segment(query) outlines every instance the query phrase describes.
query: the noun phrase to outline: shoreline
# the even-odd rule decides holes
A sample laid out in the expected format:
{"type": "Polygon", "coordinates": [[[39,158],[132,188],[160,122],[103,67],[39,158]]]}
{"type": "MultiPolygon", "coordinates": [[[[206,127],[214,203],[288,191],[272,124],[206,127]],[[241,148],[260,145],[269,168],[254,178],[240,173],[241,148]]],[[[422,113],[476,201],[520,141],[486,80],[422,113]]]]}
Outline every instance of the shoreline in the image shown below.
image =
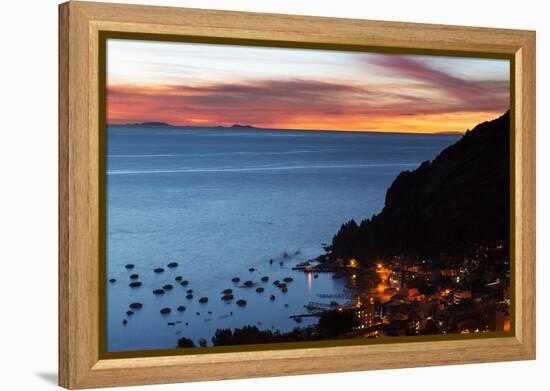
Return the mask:
{"type": "MultiPolygon", "coordinates": [[[[501,301],[495,300],[499,294],[506,295],[510,283],[497,279],[481,291],[460,289],[456,278],[465,278],[476,272],[475,266],[480,258],[504,256],[504,248],[500,246],[492,248],[480,245],[477,254],[471,254],[470,269],[450,266],[439,271],[443,279],[438,286],[438,290],[430,293],[416,287],[408,286],[413,280],[424,281],[434,276],[431,264],[426,265],[426,259],[400,256],[388,261],[381,262],[373,268],[365,268],[353,259],[321,263],[316,260],[302,261],[291,260],[266,262],[266,264],[286,267],[287,281],[274,284],[272,276],[267,272],[262,273],[257,270],[258,266],[250,266],[247,273],[257,273],[249,280],[241,279],[233,283],[230,294],[235,295],[230,299],[231,308],[246,310],[248,302],[241,306],[237,303],[240,293],[256,291],[260,294],[267,293],[269,285],[275,290],[288,289],[288,297],[298,294],[292,289],[297,275],[305,275],[308,279],[317,280],[321,274],[332,280],[344,278],[345,282],[338,291],[316,293],[314,301],[302,301],[302,311],[286,312],[287,327],[280,328],[266,327],[261,323],[242,323],[238,326],[231,327],[217,326],[211,337],[190,338],[183,332],[174,339],[174,344],[182,348],[190,347],[227,346],[234,340],[242,341],[238,344],[314,341],[347,338],[381,338],[401,336],[482,333],[497,331],[510,331],[509,297],[501,301]],[[475,328],[473,320],[479,321],[480,308],[490,308],[489,314],[492,319],[475,328]],[[257,280],[258,274],[265,274],[269,281],[257,280]]],[[[166,318],[167,328],[176,328],[183,325],[185,321],[166,318]]],[[[199,291],[193,291],[195,301],[202,297],[199,291]]],[[[204,304],[219,298],[208,297],[204,304]]],[[[162,345],[153,349],[173,347],[162,345]]],[[[126,350],[109,350],[115,353],[126,350]]],[[[279,312],[286,311],[283,306],[279,312]]],[[[132,314],[127,320],[132,321],[132,314]]]]}

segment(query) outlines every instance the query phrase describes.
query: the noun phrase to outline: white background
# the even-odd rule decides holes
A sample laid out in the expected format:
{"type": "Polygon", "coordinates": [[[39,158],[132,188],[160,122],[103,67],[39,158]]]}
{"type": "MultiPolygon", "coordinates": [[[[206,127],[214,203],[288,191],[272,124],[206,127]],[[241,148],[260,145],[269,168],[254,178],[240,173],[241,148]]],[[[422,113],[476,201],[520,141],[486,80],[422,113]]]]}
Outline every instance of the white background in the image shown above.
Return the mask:
{"type": "MultiPolygon", "coordinates": [[[[0,390],[38,390],[55,388],[57,372],[57,1],[53,0],[2,1],[0,76],[1,111],[0,124],[0,228],[0,342],[0,390]]],[[[538,284],[537,295],[538,357],[536,361],[336,374],[144,387],[159,390],[211,390],[222,388],[227,391],[340,388],[413,390],[438,389],[467,391],[484,390],[540,389],[548,386],[550,366],[548,284],[549,273],[548,212],[550,155],[547,151],[550,147],[547,112],[549,104],[548,85],[550,66],[548,53],[549,23],[544,1],[462,0],[458,1],[322,0],[271,0],[141,1],[135,3],[311,15],[527,29],[537,30],[537,99],[538,103],[537,128],[537,178],[538,284]]]]}

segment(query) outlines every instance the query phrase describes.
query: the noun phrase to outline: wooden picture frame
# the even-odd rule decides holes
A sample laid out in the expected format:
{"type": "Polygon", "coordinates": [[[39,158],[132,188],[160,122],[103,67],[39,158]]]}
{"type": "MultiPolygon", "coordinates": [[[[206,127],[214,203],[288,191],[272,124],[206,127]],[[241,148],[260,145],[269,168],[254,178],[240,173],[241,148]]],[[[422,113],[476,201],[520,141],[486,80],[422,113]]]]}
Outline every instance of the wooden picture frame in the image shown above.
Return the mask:
{"type": "Polygon", "coordinates": [[[534,359],[535,355],[535,32],[531,31],[282,15],[69,1],[59,6],[59,351],[59,384],[69,389],[303,374],[534,359]],[[185,36],[206,40],[251,40],[263,45],[317,47],[339,46],[367,50],[413,53],[461,53],[467,56],[501,56],[512,59],[514,66],[511,78],[514,104],[511,111],[513,134],[512,196],[513,246],[515,298],[513,332],[510,337],[340,346],[125,358],[101,358],[99,325],[103,317],[99,306],[101,268],[98,261],[103,240],[100,236],[101,212],[100,173],[104,169],[99,158],[102,150],[99,134],[102,105],[98,97],[100,73],[100,34],[105,31],[124,33],[159,34],[169,37],[185,36]]]}

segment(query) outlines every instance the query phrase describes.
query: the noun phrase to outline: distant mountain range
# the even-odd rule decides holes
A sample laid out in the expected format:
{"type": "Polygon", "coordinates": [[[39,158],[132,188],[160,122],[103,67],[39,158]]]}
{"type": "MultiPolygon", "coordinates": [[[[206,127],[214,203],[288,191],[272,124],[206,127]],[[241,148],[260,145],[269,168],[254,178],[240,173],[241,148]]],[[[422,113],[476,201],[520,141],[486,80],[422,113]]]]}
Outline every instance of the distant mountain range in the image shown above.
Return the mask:
{"type": "MultiPolygon", "coordinates": [[[[174,125],[164,122],[160,122],[154,121],[156,122],[129,123],[123,124],[109,124],[109,126],[132,126],[155,127],[168,127],[189,128],[196,128],[201,126],[194,126],[186,125],[184,126],[174,125]]],[[[229,127],[223,126],[205,126],[205,128],[225,128],[223,129],[232,128],[242,128],[261,129],[250,125],[245,125],[235,124],[229,127]]]]}
{"type": "Polygon", "coordinates": [[[154,127],[161,126],[171,127],[175,126],[165,122],[143,122],[141,123],[137,123],[119,124],[115,125],[118,126],[156,126],[154,127]]]}
{"type": "Polygon", "coordinates": [[[358,223],[352,220],[342,225],[329,247],[333,258],[356,258],[367,262],[402,254],[409,255],[433,255],[445,252],[458,254],[484,244],[508,244],[510,215],[509,177],[510,165],[510,115],[507,111],[501,118],[479,124],[472,131],[467,131],[459,141],[443,150],[433,161],[425,161],[416,170],[401,172],[386,192],[385,205],[381,212],[358,223]]]}
{"type": "MultiPolygon", "coordinates": [[[[219,125],[215,126],[202,126],[180,125],[174,125],[164,122],[155,121],[153,122],[132,123],[120,124],[108,124],[108,126],[130,126],[137,127],[135,126],[150,127],[165,127],[188,128],[202,128],[211,129],[215,128],[226,129],[232,129],[236,128],[243,129],[266,130],[301,130],[299,129],[287,129],[265,128],[248,125],[234,124],[230,126],[223,126],[219,125]]],[[[464,132],[456,131],[441,131],[443,132],[431,133],[429,134],[452,135],[462,135],[464,132]]],[[[339,130],[321,129],[314,129],[320,131],[337,131],[339,130]]],[[[374,133],[385,133],[383,132],[373,132],[374,133]]]]}

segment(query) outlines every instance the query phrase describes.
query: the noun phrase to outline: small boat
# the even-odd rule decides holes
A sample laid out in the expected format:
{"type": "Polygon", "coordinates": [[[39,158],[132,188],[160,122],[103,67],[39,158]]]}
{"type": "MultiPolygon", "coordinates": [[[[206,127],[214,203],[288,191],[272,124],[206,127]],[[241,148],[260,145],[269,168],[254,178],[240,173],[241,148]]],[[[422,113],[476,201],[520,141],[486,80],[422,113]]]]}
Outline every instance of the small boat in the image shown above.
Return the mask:
{"type": "Polygon", "coordinates": [[[245,281],[243,285],[246,287],[252,287],[254,283],[252,282],[254,281],[248,280],[246,281],[245,281]]]}
{"type": "Polygon", "coordinates": [[[129,263],[131,264],[126,264],[125,267],[127,269],[133,269],[135,267],[134,264],[133,264],[129,263]]]}
{"type": "Polygon", "coordinates": [[[249,272],[254,272],[256,269],[252,267],[250,269],[249,267],[249,272]]]}
{"type": "Polygon", "coordinates": [[[167,307],[163,308],[160,311],[161,314],[170,314],[171,312],[171,308],[167,307]]]}
{"type": "Polygon", "coordinates": [[[131,316],[135,313],[131,310],[129,310],[125,313],[129,316],[131,316]]]}
{"type": "Polygon", "coordinates": [[[108,281],[111,283],[115,283],[116,281],[116,279],[114,278],[112,278],[108,281]]]}
{"type": "Polygon", "coordinates": [[[180,285],[183,286],[187,286],[189,282],[186,280],[184,280],[180,282],[180,285]]]}
{"type": "Polygon", "coordinates": [[[229,288],[228,289],[224,289],[222,292],[222,294],[232,294],[233,290],[229,288]]]}
{"type": "Polygon", "coordinates": [[[160,268],[155,268],[154,271],[156,273],[160,273],[164,272],[164,269],[159,267],[160,268]]]}
{"type": "Polygon", "coordinates": [[[139,277],[139,275],[137,274],[131,274],[130,277],[130,279],[138,279],[139,277]]]}
{"type": "Polygon", "coordinates": [[[178,263],[176,262],[171,262],[167,264],[167,267],[171,268],[175,268],[178,267],[178,263]]]}
{"type": "Polygon", "coordinates": [[[125,325],[127,325],[128,322],[125,318],[123,321],[122,319],[122,324],[125,325]]]}
{"type": "Polygon", "coordinates": [[[183,277],[181,276],[177,276],[176,278],[175,276],[175,281],[179,282],[182,281],[183,277]]]}
{"type": "Polygon", "coordinates": [[[186,293],[191,294],[193,293],[193,289],[188,289],[186,292],[186,293]]]}
{"type": "Polygon", "coordinates": [[[246,300],[240,299],[236,301],[236,304],[239,306],[245,306],[247,304],[246,300]]]}
{"type": "Polygon", "coordinates": [[[284,287],[283,289],[282,287],[282,292],[285,293],[288,291],[288,288],[284,287]]]}
{"type": "Polygon", "coordinates": [[[234,296],[233,294],[224,294],[226,295],[222,296],[221,300],[225,301],[229,301],[233,300],[234,296]]]}
{"type": "Polygon", "coordinates": [[[177,307],[177,311],[180,312],[182,312],[186,310],[186,307],[182,305],[181,305],[177,307]]]}
{"type": "Polygon", "coordinates": [[[208,297],[202,297],[198,299],[199,303],[207,303],[208,301],[208,297]]]}
{"type": "Polygon", "coordinates": [[[273,280],[273,285],[277,286],[281,283],[280,282],[279,280],[275,280],[274,282],[273,280]]]}
{"type": "Polygon", "coordinates": [[[142,283],[138,281],[133,281],[135,282],[132,282],[128,285],[132,288],[136,288],[141,286],[142,284],[142,283]]]}
{"type": "Polygon", "coordinates": [[[164,291],[165,290],[169,290],[173,289],[173,285],[169,284],[167,284],[163,286],[164,291]]]}
{"type": "Polygon", "coordinates": [[[161,295],[165,293],[164,289],[156,289],[152,291],[154,292],[153,293],[156,295],[161,295]]]}
{"type": "Polygon", "coordinates": [[[192,300],[193,296],[192,294],[188,294],[187,293],[186,298],[190,300],[191,298],[192,300]]]}
{"type": "Polygon", "coordinates": [[[232,280],[232,282],[237,283],[241,280],[240,279],[239,277],[233,277],[232,280]]]}
{"type": "Polygon", "coordinates": [[[293,282],[293,278],[291,277],[286,277],[282,280],[287,283],[293,282]]]}
{"type": "Polygon", "coordinates": [[[262,282],[267,282],[269,279],[269,277],[267,276],[263,276],[261,279],[262,282]]]}
{"type": "Polygon", "coordinates": [[[274,301],[276,297],[274,296],[276,295],[271,294],[269,299],[272,301],[274,301]]]}
{"type": "Polygon", "coordinates": [[[129,308],[134,309],[141,309],[143,306],[143,304],[138,302],[134,302],[129,305],[129,308]]]}
{"type": "Polygon", "coordinates": [[[256,292],[260,293],[264,292],[264,288],[262,287],[258,287],[257,289],[256,287],[256,292]]]}

